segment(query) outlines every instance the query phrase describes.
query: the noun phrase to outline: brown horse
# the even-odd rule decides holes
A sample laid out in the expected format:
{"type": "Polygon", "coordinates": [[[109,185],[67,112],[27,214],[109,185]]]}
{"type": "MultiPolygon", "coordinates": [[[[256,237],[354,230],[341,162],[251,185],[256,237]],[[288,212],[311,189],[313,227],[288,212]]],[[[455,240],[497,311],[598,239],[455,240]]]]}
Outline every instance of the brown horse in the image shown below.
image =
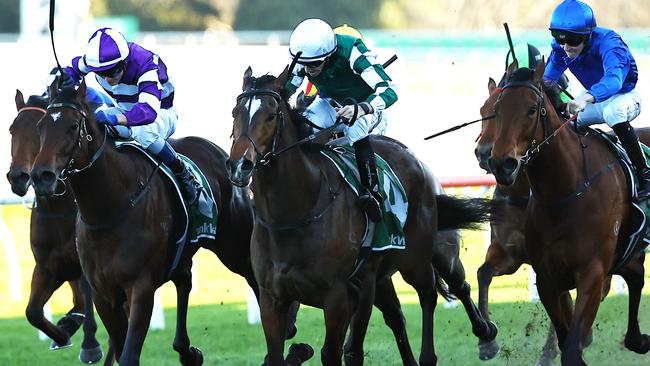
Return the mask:
{"type": "MultiPolygon", "coordinates": [[[[526,174],[520,173],[513,184],[508,186],[497,183],[493,199],[504,200],[506,204],[503,213],[503,219],[499,222],[491,222],[491,242],[486,254],[485,261],[477,271],[479,288],[479,307],[484,317],[489,319],[488,302],[489,287],[493,277],[498,276],[512,274],[517,271],[522,264],[530,264],[525,247],[524,232],[526,217],[526,209],[529,198],[530,186],[526,174]]],[[[496,124],[490,119],[483,121],[475,152],[480,167],[490,173],[488,164],[497,131],[496,124]]],[[[551,325],[538,365],[552,365],[557,352],[557,341],[554,329],[551,325]]],[[[494,106],[502,90],[491,77],[488,82],[488,98],[480,109],[480,114],[484,118],[495,114],[494,106]]],[[[641,141],[647,145],[650,144],[650,128],[641,128],[636,130],[641,141]]]]}
{"type": "MultiPolygon", "coordinates": [[[[54,194],[57,178],[62,174],[66,175],[79,208],[79,219],[77,223],[77,245],[82,266],[92,287],[96,308],[109,334],[111,344],[121,365],[137,365],[150,320],[155,289],[171,279],[177,287],[177,325],[173,348],[179,353],[182,365],[201,365],[203,358],[199,350],[190,346],[186,325],[188,298],[191,287],[191,258],[199,246],[188,244],[176,269],[170,273],[170,264],[176,254],[176,242],[183,228],[183,209],[173,186],[156,167],[140,154],[128,149],[117,149],[106,135],[106,128],[95,123],[84,99],[86,87],[84,82],[77,90],[51,88],[47,113],[38,124],[41,145],[31,173],[37,195],[48,196],[54,194]]],[[[228,155],[215,145],[201,138],[190,137],[175,141],[174,146],[197,164],[208,178],[219,212],[217,240],[201,239],[198,244],[216,252],[228,268],[245,276],[251,285],[256,285],[250,265],[249,243],[252,226],[252,210],[249,199],[244,191],[232,187],[225,176],[222,165],[228,155]]]]}
{"type": "MultiPolygon", "coordinates": [[[[562,355],[562,363],[566,365],[583,365],[582,350],[586,345],[599,304],[608,291],[617,248],[623,244],[632,229],[628,219],[631,211],[625,173],[610,150],[598,136],[576,132],[556,112],[556,106],[550,101],[558,96],[546,90],[542,82],[544,67],[543,62],[536,70],[520,69],[514,72],[515,64],[508,69],[510,79],[499,95],[495,107],[496,117],[493,122],[496,133],[488,164],[499,184],[510,186],[514,184],[521,169],[526,175],[531,187],[531,197],[526,211],[525,236],[525,253],[536,272],[538,292],[555,328],[562,355]],[[573,288],[578,288],[574,310],[569,292],[573,288]]],[[[650,347],[649,336],[640,333],[638,322],[638,308],[644,280],[644,252],[640,252],[626,265],[617,271],[627,282],[629,289],[628,328],[625,339],[626,348],[639,353],[646,353],[650,347]]]]}
{"type": "MultiPolygon", "coordinates": [[[[35,261],[31,284],[30,296],[25,315],[31,324],[42,331],[53,340],[51,350],[70,345],[71,337],[83,323],[84,335],[79,356],[80,361],[84,363],[95,363],[102,358],[101,348],[95,337],[97,326],[94,315],[91,291],[81,269],[75,243],[75,226],[77,210],[72,194],[62,183],[62,193],[52,197],[36,197],[31,215],[30,234],[30,242],[35,261]],[[53,293],[66,281],[71,285],[73,306],[67,314],[54,325],[44,317],[43,308],[53,293]]],[[[18,113],[10,128],[12,139],[11,155],[12,159],[7,177],[15,194],[22,196],[26,195],[30,180],[29,172],[39,149],[39,140],[36,130],[36,124],[46,112],[47,99],[37,96],[31,96],[26,103],[22,93],[17,89],[15,102],[18,113]]]]}
{"type": "MultiPolygon", "coordinates": [[[[373,137],[373,146],[389,162],[404,185],[409,205],[404,231],[407,243],[406,249],[362,256],[360,270],[354,275],[367,219],[355,204],[355,194],[341,179],[338,170],[312,149],[318,150],[323,146],[315,144],[302,144],[310,129],[301,113],[289,107],[284,86],[290,74],[288,67],[277,79],[269,74],[255,79],[249,67],[244,74],[243,92],[238,98],[233,113],[233,144],[227,166],[231,181],[238,186],[246,186],[252,181],[253,195],[257,213],[251,243],[253,267],[260,289],[260,306],[268,353],[267,363],[274,365],[285,364],[283,353],[286,308],[293,300],[324,309],[326,334],[320,360],[326,365],[340,365],[346,331],[352,319],[349,344],[362,343],[373,302],[389,300],[399,306],[390,277],[396,270],[417,290],[423,314],[422,345],[419,359],[420,365],[435,365],[437,360],[433,343],[433,315],[437,299],[435,274],[432,264],[432,247],[438,229],[454,229],[484,220],[489,207],[482,201],[457,199],[436,195],[434,178],[402,143],[383,137],[373,137]]],[[[484,322],[486,332],[497,333],[493,325],[484,322]]],[[[404,364],[414,364],[415,360],[406,359],[400,347],[404,364]]]]}

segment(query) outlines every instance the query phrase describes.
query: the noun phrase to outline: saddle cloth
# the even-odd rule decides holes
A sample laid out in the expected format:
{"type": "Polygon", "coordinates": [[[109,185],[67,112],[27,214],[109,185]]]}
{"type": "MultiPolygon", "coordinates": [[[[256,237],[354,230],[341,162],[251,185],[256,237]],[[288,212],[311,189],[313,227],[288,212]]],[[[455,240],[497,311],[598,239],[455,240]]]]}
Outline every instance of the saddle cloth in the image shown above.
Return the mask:
{"type": "MultiPolygon", "coordinates": [[[[380,194],[383,199],[381,203],[381,208],[383,212],[383,218],[381,222],[374,224],[371,245],[373,251],[381,251],[391,249],[404,249],[406,244],[403,228],[406,220],[408,209],[407,197],[402,184],[386,161],[380,156],[375,154],[380,185],[380,194]]],[[[340,146],[326,146],[319,152],[332,162],[346,182],[357,195],[362,188],[353,148],[347,144],[340,146]]]]}
{"type": "MultiPolygon", "coordinates": [[[[644,250],[650,243],[650,226],[648,222],[648,218],[650,214],[650,200],[646,200],[640,201],[636,200],[638,180],[633,166],[625,150],[615,136],[606,133],[598,129],[591,129],[608,145],[617,156],[620,164],[627,178],[628,195],[632,198],[631,203],[631,208],[629,220],[631,227],[630,234],[627,241],[617,249],[617,257],[610,272],[612,273],[624,266],[638,250],[644,250]]],[[[649,147],[641,143],[642,149],[645,155],[646,159],[649,163],[650,149],[649,147]]]]}
{"type": "MultiPolygon", "coordinates": [[[[163,164],[160,164],[160,169],[173,185],[176,191],[175,198],[182,204],[184,215],[183,230],[182,234],[176,242],[177,246],[177,252],[171,267],[170,272],[174,270],[179,262],[186,242],[195,243],[202,239],[215,239],[217,234],[218,211],[211,188],[205,176],[192,160],[182,154],[178,154],[181,159],[186,163],[203,188],[196,202],[189,207],[183,199],[180,188],[171,170],[163,164]]],[[[116,142],[118,149],[128,148],[139,152],[149,159],[154,166],[159,165],[158,161],[138,144],[131,142],[116,142]]]]}

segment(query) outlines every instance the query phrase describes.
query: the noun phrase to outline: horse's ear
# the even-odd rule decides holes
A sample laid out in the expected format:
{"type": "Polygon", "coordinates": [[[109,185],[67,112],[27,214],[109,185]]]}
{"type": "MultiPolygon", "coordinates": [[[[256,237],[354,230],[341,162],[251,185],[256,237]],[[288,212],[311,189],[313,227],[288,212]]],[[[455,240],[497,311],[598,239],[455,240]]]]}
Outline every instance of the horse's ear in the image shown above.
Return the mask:
{"type": "Polygon", "coordinates": [[[508,67],[506,71],[507,79],[511,79],[510,78],[514,72],[515,71],[519,68],[518,63],[519,62],[515,59],[508,67]]]}
{"type": "Polygon", "coordinates": [[[497,87],[496,83],[494,79],[490,77],[488,83],[488,89],[490,96],[493,92],[497,87]]]}
{"type": "Polygon", "coordinates": [[[249,66],[246,70],[244,74],[243,81],[242,91],[245,91],[251,87],[252,79],[252,68],[249,66]]]}
{"type": "Polygon", "coordinates": [[[21,91],[17,89],[16,92],[15,101],[17,110],[19,111],[26,106],[25,105],[25,104],[23,95],[21,91]]]}
{"type": "Polygon", "coordinates": [[[87,89],[87,85],[85,82],[85,78],[82,78],[82,80],[80,84],[77,89],[77,98],[79,102],[85,102],[87,89]]]}
{"type": "Polygon", "coordinates": [[[278,89],[282,90],[288,81],[291,75],[288,64],[277,78],[275,82],[278,87],[278,89]]]}
{"type": "Polygon", "coordinates": [[[543,79],[543,75],[545,70],[545,61],[543,56],[542,61],[537,66],[534,73],[534,80],[540,81],[543,79]]]}

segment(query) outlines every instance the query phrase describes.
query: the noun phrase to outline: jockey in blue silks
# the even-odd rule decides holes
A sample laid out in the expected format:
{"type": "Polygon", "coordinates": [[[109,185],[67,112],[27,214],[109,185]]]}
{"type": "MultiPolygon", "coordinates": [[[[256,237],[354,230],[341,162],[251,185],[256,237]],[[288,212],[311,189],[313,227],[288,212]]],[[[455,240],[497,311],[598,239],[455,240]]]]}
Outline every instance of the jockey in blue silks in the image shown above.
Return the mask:
{"type": "Polygon", "coordinates": [[[189,169],[166,140],[174,133],[178,119],[178,113],[173,105],[174,87],[168,75],[166,66],[159,56],[135,43],[127,41],[121,33],[111,28],[102,28],[92,34],[87,44],[85,54],[72,59],[72,66],[65,69],[64,83],[77,83],[88,73],[93,72],[98,83],[116,102],[117,107],[94,110],[95,122],[117,127],[123,133],[125,128],[130,130],[130,136],[170,169],[175,175],[180,185],[184,199],[191,204],[196,200],[200,186],[189,169]]]}
{"type": "Polygon", "coordinates": [[[641,97],[635,89],[638,78],[638,69],[634,58],[619,34],[607,28],[597,27],[593,10],[585,3],[575,0],[566,0],[557,6],[552,15],[549,28],[553,37],[552,50],[545,68],[544,79],[549,82],[555,82],[567,68],[575,75],[587,91],[567,104],[567,109],[570,114],[580,113],[577,119],[579,125],[588,125],[605,122],[611,127],[620,140],[635,168],[639,181],[638,198],[650,197],[650,170],[640,147],[638,136],[629,123],[641,113],[641,97]]]}

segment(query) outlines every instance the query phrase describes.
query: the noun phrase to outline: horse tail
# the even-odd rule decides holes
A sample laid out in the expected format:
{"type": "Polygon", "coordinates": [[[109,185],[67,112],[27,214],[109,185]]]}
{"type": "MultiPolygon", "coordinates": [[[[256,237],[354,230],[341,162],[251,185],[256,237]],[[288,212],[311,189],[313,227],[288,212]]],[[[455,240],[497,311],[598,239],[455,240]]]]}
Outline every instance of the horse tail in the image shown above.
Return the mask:
{"type": "Polygon", "coordinates": [[[447,301],[452,301],[456,299],[456,297],[449,291],[448,286],[439,274],[439,272],[438,271],[434,269],[435,274],[436,278],[436,282],[435,286],[438,293],[447,301]]]}
{"type": "Polygon", "coordinates": [[[481,198],[462,198],[445,195],[437,195],[438,215],[438,231],[444,230],[465,229],[477,230],[480,229],[480,224],[489,222],[494,206],[492,200],[481,198]]]}

